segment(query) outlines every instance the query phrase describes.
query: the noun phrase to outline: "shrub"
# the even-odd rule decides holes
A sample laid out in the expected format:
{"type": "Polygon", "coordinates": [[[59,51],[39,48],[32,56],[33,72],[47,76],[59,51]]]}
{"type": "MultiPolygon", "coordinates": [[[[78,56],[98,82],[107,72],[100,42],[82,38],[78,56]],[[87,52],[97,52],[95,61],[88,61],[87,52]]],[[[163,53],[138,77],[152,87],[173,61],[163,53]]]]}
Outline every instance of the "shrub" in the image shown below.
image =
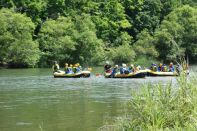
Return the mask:
{"type": "Polygon", "coordinates": [[[183,74],[177,79],[177,83],[178,84],[174,85],[170,83],[166,85],[157,84],[155,85],[151,84],[145,85],[140,89],[136,93],[136,90],[132,95],[132,99],[128,103],[129,111],[126,118],[119,119],[114,126],[114,130],[126,130],[124,131],[131,130],[196,130],[197,126],[197,98],[196,93],[197,95],[197,91],[196,84],[197,86],[196,78],[189,79],[183,74]]]}

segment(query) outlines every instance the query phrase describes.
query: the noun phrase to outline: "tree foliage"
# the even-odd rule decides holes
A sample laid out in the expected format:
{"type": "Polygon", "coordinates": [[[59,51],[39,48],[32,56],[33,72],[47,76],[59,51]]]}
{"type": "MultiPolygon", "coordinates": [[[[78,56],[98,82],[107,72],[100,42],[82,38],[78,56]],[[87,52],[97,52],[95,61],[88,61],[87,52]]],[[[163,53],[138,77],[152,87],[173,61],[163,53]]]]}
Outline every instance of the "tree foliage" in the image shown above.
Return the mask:
{"type": "Polygon", "coordinates": [[[0,25],[1,23],[0,30],[0,61],[6,62],[7,63],[11,66],[17,67],[18,66],[35,66],[37,62],[39,59],[39,51],[38,44],[37,42],[32,40],[32,35],[35,28],[35,26],[32,22],[30,18],[29,18],[24,15],[17,13],[15,13],[11,10],[5,9],[1,9],[0,12],[0,25]]]}
{"type": "Polygon", "coordinates": [[[99,63],[108,58],[120,63],[118,56],[116,54],[120,55],[121,61],[126,62],[136,60],[140,58],[156,59],[164,61],[170,61],[174,60],[179,56],[188,55],[192,61],[197,61],[196,32],[196,20],[196,8],[197,4],[196,0],[122,0],[95,0],[69,0],[16,0],[0,0],[0,7],[1,16],[0,25],[1,23],[0,32],[1,48],[0,64],[6,61],[6,62],[14,65],[31,66],[37,65],[44,66],[49,65],[52,61],[57,60],[61,63],[68,62],[79,62],[83,64],[94,64],[99,63]],[[31,57],[31,55],[21,55],[26,53],[31,54],[34,50],[35,57],[31,57]],[[31,50],[25,49],[27,45],[32,48],[31,50]],[[126,57],[133,56],[130,58],[126,58],[122,59],[122,56],[126,57]],[[20,55],[20,58],[15,58],[16,55],[20,55]],[[124,56],[123,49],[127,55],[124,56]]]}
{"type": "Polygon", "coordinates": [[[136,55],[134,51],[130,45],[126,44],[116,47],[110,49],[110,51],[109,55],[112,61],[117,64],[126,63],[133,62],[136,55]]]}
{"type": "Polygon", "coordinates": [[[190,56],[190,58],[196,59],[197,55],[197,28],[197,9],[191,7],[187,5],[176,9],[166,16],[165,20],[161,23],[161,27],[155,32],[155,43],[156,47],[159,52],[160,53],[159,58],[166,60],[173,60],[178,56],[183,55],[185,54],[190,56]]]}
{"type": "Polygon", "coordinates": [[[38,35],[38,40],[40,49],[42,53],[41,57],[42,65],[48,65],[54,61],[54,60],[61,61],[69,61],[71,53],[75,48],[75,42],[72,37],[71,34],[77,31],[74,30],[74,26],[70,18],[61,17],[56,20],[49,19],[43,24],[39,34],[38,35]]]}
{"type": "Polygon", "coordinates": [[[103,44],[102,40],[98,39],[96,35],[96,31],[94,23],[91,20],[89,16],[85,15],[81,16],[77,16],[73,19],[69,17],[60,17],[56,20],[49,19],[44,23],[38,36],[38,40],[40,44],[40,50],[42,51],[42,55],[41,59],[42,63],[46,65],[51,63],[52,61],[57,60],[64,63],[65,62],[72,62],[91,63],[89,64],[100,62],[103,58],[103,44]]]}

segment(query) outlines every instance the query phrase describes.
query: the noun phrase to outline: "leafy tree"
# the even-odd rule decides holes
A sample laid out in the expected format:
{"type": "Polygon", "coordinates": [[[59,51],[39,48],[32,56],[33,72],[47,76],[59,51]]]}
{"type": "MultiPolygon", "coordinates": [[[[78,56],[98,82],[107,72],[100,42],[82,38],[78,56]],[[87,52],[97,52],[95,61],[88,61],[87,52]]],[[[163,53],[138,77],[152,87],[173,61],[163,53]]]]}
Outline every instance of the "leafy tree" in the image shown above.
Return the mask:
{"type": "Polygon", "coordinates": [[[54,59],[58,60],[62,63],[67,62],[75,62],[95,64],[109,57],[116,61],[120,58],[120,61],[136,60],[143,61],[143,59],[159,58],[161,60],[174,60],[178,56],[187,54],[191,60],[196,61],[197,57],[196,35],[197,29],[196,7],[197,3],[196,0],[110,0],[80,0],[9,0],[1,0],[0,3],[1,16],[0,25],[0,50],[1,48],[0,57],[0,63],[4,62],[23,66],[33,66],[37,63],[39,56],[41,57],[39,65],[49,65],[54,59]],[[23,55],[22,49],[23,50],[27,51],[26,46],[30,43],[31,50],[37,52],[38,44],[41,54],[37,53],[36,57],[25,58],[29,55],[23,55]],[[118,51],[123,51],[124,46],[127,56],[138,56],[126,59],[123,53],[118,51]],[[12,8],[12,11],[5,9],[3,8],[12,8]],[[16,55],[20,55],[21,59],[15,57],[16,55]],[[119,52],[120,57],[116,56],[119,52]],[[23,27],[20,25],[26,25],[23,27]],[[18,46],[19,44],[24,46],[18,46]],[[10,54],[6,52],[12,52],[10,54]],[[105,55],[110,54],[110,56],[105,55]]]}
{"type": "Polygon", "coordinates": [[[95,64],[104,60],[104,52],[103,47],[104,49],[104,44],[102,40],[97,38],[95,25],[92,21],[90,16],[88,15],[83,14],[80,16],[76,16],[75,19],[75,25],[77,31],[79,31],[75,34],[74,35],[76,43],[77,43],[75,47],[76,47],[76,50],[73,55],[74,57],[73,61],[82,63],[87,64],[95,64]]]}
{"type": "Polygon", "coordinates": [[[0,3],[0,9],[3,8],[10,8],[14,6],[13,0],[1,0],[0,3]]]}
{"type": "Polygon", "coordinates": [[[0,4],[2,7],[13,8],[14,8],[16,12],[24,13],[28,16],[36,23],[40,23],[42,19],[46,17],[46,13],[43,12],[46,11],[47,3],[47,1],[45,0],[24,0],[26,1],[22,0],[3,0],[0,4]]]}
{"type": "Polygon", "coordinates": [[[165,60],[169,58],[171,59],[175,59],[177,55],[178,56],[183,55],[185,54],[190,56],[191,57],[189,58],[196,59],[197,54],[196,50],[197,46],[196,40],[197,36],[196,31],[197,33],[197,10],[187,5],[186,6],[180,7],[176,9],[168,15],[162,23],[160,28],[156,31],[155,35],[155,39],[156,47],[159,53],[160,53],[159,58],[160,58],[165,60]]]}
{"type": "Polygon", "coordinates": [[[103,41],[105,41],[109,47],[118,46],[118,45],[116,42],[118,38],[119,41],[121,33],[127,31],[125,30],[132,26],[126,18],[126,15],[124,11],[124,8],[122,4],[119,0],[113,0],[105,1],[101,0],[95,4],[95,10],[91,10],[88,12],[94,12],[92,18],[96,26],[97,30],[97,34],[99,38],[103,39],[103,41]]]}
{"type": "Polygon", "coordinates": [[[148,29],[149,32],[153,33],[155,29],[156,28],[157,28],[160,22],[161,13],[162,5],[161,1],[159,0],[124,0],[123,2],[129,21],[129,22],[134,26],[129,29],[129,33],[134,37],[135,41],[136,39],[137,34],[144,30],[144,29],[148,29]]]}
{"type": "Polygon", "coordinates": [[[35,66],[38,61],[39,57],[39,50],[37,42],[36,42],[32,40],[32,36],[35,26],[32,22],[30,18],[29,18],[24,15],[18,13],[14,13],[12,10],[6,9],[1,9],[0,12],[0,25],[1,23],[0,30],[0,61],[6,62],[7,63],[11,66],[17,67],[20,66],[35,66]]]}
{"type": "Polygon", "coordinates": [[[70,61],[71,53],[74,49],[75,51],[75,41],[73,40],[72,33],[74,33],[77,31],[75,30],[74,29],[74,25],[70,18],[61,17],[56,20],[49,19],[43,24],[40,32],[38,35],[38,40],[40,45],[40,49],[42,53],[40,63],[42,63],[42,65],[50,65],[51,62],[55,60],[57,60],[61,62],[70,61]]]}
{"type": "Polygon", "coordinates": [[[141,55],[153,58],[157,58],[159,54],[158,53],[156,49],[155,50],[154,40],[153,36],[150,35],[147,29],[144,30],[139,34],[137,36],[138,41],[135,42],[133,46],[137,56],[143,56],[141,55]]]}
{"type": "Polygon", "coordinates": [[[94,23],[91,21],[90,17],[86,15],[81,15],[83,16],[76,16],[76,17],[72,19],[69,17],[60,17],[56,20],[52,20],[50,19],[43,24],[41,30],[39,34],[38,40],[40,44],[40,49],[42,52],[41,63],[46,62],[43,64],[50,64],[52,61],[57,60],[61,62],[59,63],[70,62],[78,62],[87,64],[88,63],[95,63],[101,60],[103,56],[104,51],[103,50],[103,44],[102,40],[98,39],[96,35],[96,31],[94,23]]]}
{"type": "Polygon", "coordinates": [[[136,56],[135,52],[129,44],[125,44],[117,47],[110,48],[109,56],[109,60],[110,59],[115,63],[119,64],[124,63],[128,63],[134,61],[135,56],[136,56]]]}

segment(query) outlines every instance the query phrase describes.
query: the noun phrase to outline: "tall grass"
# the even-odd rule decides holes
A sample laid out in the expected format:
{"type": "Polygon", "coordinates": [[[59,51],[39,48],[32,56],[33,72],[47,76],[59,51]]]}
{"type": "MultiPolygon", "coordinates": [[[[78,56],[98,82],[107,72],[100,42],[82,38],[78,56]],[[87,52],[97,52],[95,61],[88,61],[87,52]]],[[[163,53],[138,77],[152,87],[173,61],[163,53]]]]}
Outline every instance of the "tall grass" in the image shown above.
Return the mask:
{"type": "Polygon", "coordinates": [[[126,117],[122,118],[119,118],[113,126],[111,125],[109,129],[107,126],[100,128],[100,130],[110,130],[133,131],[149,130],[153,131],[162,130],[186,130],[190,131],[197,130],[197,79],[193,77],[193,78],[188,79],[185,74],[181,74],[181,76],[177,78],[177,84],[170,83],[166,85],[156,84],[158,85],[149,84],[142,87],[139,91],[132,93],[132,99],[128,103],[128,111],[126,117]]]}

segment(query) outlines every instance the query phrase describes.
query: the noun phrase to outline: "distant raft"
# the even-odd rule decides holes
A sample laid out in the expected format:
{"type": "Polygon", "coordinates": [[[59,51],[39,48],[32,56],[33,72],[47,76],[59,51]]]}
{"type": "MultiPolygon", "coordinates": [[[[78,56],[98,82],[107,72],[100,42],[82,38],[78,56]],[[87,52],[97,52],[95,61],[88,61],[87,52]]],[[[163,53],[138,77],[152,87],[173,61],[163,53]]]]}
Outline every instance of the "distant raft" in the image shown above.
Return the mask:
{"type": "Polygon", "coordinates": [[[77,73],[71,74],[65,74],[65,72],[63,71],[59,71],[61,72],[55,72],[54,74],[54,78],[86,78],[90,77],[91,72],[89,71],[81,71],[77,73]]]}
{"type": "Polygon", "coordinates": [[[116,73],[115,75],[111,75],[111,73],[106,73],[104,74],[105,78],[145,78],[146,74],[146,70],[142,70],[134,72],[128,74],[124,74],[116,73]]]}
{"type": "Polygon", "coordinates": [[[176,72],[156,72],[149,69],[145,70],[147,71],[147,76],[177,76],[180,75],[176,72]]]}

